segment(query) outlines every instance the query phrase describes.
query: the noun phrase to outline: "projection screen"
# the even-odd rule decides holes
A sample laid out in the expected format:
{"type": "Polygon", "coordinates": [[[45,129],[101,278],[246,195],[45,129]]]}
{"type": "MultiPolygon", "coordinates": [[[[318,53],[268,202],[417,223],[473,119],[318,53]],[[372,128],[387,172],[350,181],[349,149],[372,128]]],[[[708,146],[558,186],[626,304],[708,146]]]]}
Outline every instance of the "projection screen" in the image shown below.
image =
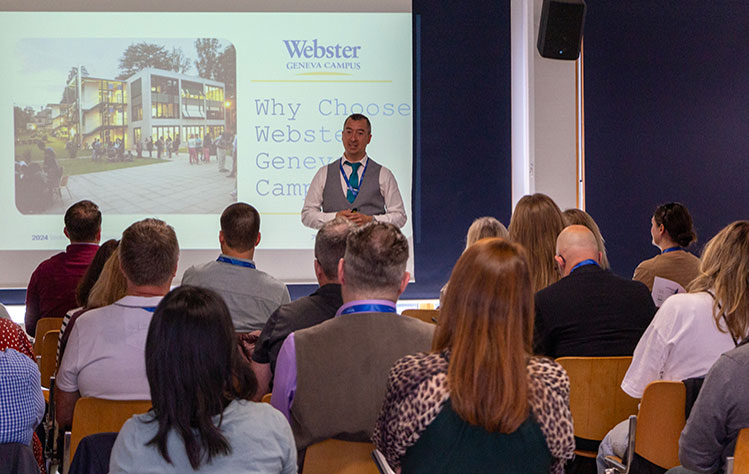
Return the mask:
{"type": "Polygon", "coordinates": [[[98,203],[103,213],[102,240],[119,237],[124,227],[144,217],[160,217],[176,229],[181,249],[178,277],[191,265],[216,257],[218,249],[219,214],[234,201],[252,203],[261,213],[261,241],[255,257],[260,268],[289,283],[314,282],[312,250],[316,231],[302,226],[300,212],[309,183],[317,169],[342,156],[341,133],[345,117],[354,112],[366,114],[372,122],[372,140],[367,150],[370,157],[393,170],[410,219],[402,230],[411,241],[412,128],[412,26],[410,1],[376,2],[351,1],[337,2],[171,2],[155,5],[144,2],[11,2],[0,13],[1,60],[6,74],[0,93],[0,148],[8,159],[0,169],[0,288],[24,287],[37,263],[68,245],[63,232],[63,212],[72,203],[85,198],[98,203]],[[44,163],[51,149],[61,168],[59,176],[44,163]],[[219,148],[227,150],[226,172],[219,172],[219,148]],[[236,131],[236,139],[216,142],[222,134],[236,131]],[[236,179],[230,176],[236,146],[236,179]]]}

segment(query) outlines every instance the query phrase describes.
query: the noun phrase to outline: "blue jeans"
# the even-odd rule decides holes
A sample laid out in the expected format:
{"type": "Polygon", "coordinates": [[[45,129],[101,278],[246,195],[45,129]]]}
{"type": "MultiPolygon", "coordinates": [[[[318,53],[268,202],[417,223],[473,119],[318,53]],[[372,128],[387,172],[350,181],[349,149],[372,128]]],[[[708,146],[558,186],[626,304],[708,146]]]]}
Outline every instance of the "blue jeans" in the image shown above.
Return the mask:
{"type": "Polygon", "coordinates": [[[596,460],[598,474],[604,474],[607,467],[605,460],[606,456],[612,455],[624,458],[626,454],[628,438],[629,420],[625,420],[616,425],[604,438],[600,443],[598,453],[596,460]]]}

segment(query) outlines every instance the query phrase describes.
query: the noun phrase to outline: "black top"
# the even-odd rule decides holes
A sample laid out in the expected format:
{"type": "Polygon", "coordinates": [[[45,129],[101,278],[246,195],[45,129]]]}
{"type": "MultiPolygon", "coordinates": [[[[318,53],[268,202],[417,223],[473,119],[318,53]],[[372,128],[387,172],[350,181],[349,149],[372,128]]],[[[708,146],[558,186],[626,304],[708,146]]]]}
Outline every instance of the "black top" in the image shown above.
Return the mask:
{"type": "Polygon", "coordinates": [[[289,334],[318,324],[332,318],[342,305],[341,288],[340,284],[328,284],[318,288],[315,292],[308,296],[300,298],[292,302],[282,305],[273,312],[264,327],[256,344],[252,358],[256,363],[270,363],[271,370],[274,374],[278,354],[284,341],[289,334]]]}
{"type": "Polygon", "coordinates": [[[595,265],[584,265],[559,281],[536,293],[535,300],[536,313],[534,335],[534,353],[555,358],[565,356],[631,356],[640,338],[651,321],[656,311],[650,292],[643,283],[622,278],[595,265]]]}

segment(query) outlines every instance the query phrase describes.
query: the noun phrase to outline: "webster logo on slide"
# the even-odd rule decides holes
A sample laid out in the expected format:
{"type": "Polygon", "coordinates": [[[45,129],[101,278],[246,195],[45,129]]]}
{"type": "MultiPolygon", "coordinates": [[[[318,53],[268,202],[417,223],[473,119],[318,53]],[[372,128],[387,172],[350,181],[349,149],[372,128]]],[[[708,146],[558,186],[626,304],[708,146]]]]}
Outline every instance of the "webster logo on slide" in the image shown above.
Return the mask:
{"type": "Polygon", "coordinates": [[[305,39],[296,39],[282,40],[290,59],[285,66],[290,70],[307,69],[328,70],[357,70],[361,68],[360,60],[363,49],[361,45],[339,44],[323,44],[316,38],[311,40],[305,39]]]}

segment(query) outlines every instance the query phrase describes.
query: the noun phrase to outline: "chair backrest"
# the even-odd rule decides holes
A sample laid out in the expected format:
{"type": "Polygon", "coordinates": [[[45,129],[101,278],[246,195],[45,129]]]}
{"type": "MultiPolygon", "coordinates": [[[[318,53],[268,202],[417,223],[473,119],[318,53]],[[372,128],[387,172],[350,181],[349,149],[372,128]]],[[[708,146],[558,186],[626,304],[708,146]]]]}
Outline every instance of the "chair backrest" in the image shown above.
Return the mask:
{"type": "Polygon", "coordinates": [[[639,400],[629,397],[620,386],[633,357],[564,357],[556,360],[566,371],[570,380],[570,408],[574,424],[575,436],[591,440],[600,441],[618,423],[632,415],[637,414],[639,400]]]}
{"type": "Polygon", "coordinates": [[[68,179],[69,179],[68,175],[63,175],[61,178],[60,182],[59,187],[66,187],[68,184],[68,179]]]}
{"type": "Polygon", "coordinates": [[[733,474],[749,474],[749,428],[745,428],[740,430],[734,453],[734,465],[733,474]]]}
{"type": "Polygon", "coordinates": [[[35,332],[34,353],[38,356],[41,352],[41,347],[44,335],[49,331],[54,330],[60,330],[64,319],[60,317],[49,317],[47,318],[42,318],[37,321],[35,332]]]}
{"type": "Polygon", "coordinates": [[[439,310],[435,309],[408,309],[403,311],[403,315],[415,318],[428,323],[435,324],[438,319],[439,315],[439,310]]]}
{"type": "Polygon", "coordinates": [[[661,468],[668,469],[680,465],[678,454],[678,444],[680,435],[685,425],[686,388],[682,382],[670,381],[656,381],[650,383],[644,390],[637,419],[635,453],[661,468]]]}
{"type": "Polygon", "coordinates": [[[77,400],[74,411],[72,425],[70,443],[70,453],[68,459],[73,459],[77,446],[84,437],[92,434],[104,432],[118,432],[126,421],[134,415],[147,412],[151,407],[151,400],[108,400],[95,398],[83,397],[77,400]]]}
{"type": "Polygon", "coordinates": [[[41,375],[41,387],[50,388],[50,378],[55,374],[57,367],[56,353],[60,330],[54,330],[45,332],[42,342],[40,352],[40,363],[39,368],[41,375]]]}
{"type": "Polygon", "coordinates": [[[302,474],[379,474],[379,471],[371,456],[374,446],[371,442],[353,442],[330,439],[309,446],[306,451],[302,474]]]}

